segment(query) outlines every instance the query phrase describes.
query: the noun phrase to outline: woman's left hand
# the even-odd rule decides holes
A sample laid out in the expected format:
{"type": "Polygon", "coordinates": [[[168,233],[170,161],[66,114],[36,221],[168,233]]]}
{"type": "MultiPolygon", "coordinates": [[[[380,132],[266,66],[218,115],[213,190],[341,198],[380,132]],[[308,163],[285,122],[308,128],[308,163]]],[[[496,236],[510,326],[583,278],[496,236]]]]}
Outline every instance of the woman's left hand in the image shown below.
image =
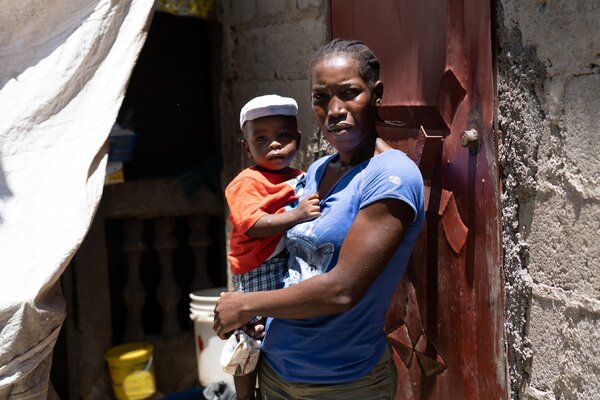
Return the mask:
{"type": "Polygon", "coordinates": [[[244,302],[243,300],[245,293],[241,292],[222,292],[214,310],[214,321],[213,328],[217,335],[222,339],[227,339],[234,330],[246,324],[251,317],[244,316],[243,309],[244,302]]]}

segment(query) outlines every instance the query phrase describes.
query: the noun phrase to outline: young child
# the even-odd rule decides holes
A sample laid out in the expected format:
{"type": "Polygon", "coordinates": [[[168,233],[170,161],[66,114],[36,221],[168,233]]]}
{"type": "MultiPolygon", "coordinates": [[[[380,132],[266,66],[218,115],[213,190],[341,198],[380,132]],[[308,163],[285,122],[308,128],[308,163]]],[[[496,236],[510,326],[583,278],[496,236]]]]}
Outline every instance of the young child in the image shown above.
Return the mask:
{"type": "MultiPolygon", "coordinates": [[[[297,199],[295,189],[303,174],[301,170],[290,168],[290,164],[294,159],[300,145],[300,133],[297,128],[297,105],[295,99],[272,95],[266,95],[252,99],[242,109],[240,115],[240,126],[243,134],[242,145],[255,164],[239,173],[226,188],[225,193],[230,212],[231,227],[229,261],[234,289],[247,292],[280,289],[287,270],[288,257],[282,238],[284,231],[299,223],[317,218],[320,214],[318,194],[311,194],[294,207],[297,199]]],[[[233,376],[238,400],[254,399],[256,372],[241,376],[233,376]]]]}

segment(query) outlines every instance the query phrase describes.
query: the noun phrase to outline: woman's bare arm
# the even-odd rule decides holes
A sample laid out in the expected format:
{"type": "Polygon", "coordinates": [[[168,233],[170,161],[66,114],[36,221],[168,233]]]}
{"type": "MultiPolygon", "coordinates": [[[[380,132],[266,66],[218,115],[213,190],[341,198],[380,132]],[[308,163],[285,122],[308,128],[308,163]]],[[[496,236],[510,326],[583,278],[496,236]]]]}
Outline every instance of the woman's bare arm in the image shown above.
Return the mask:
{"type": "Polygon", "coordinates": [[[255,315],[293,319],[303,319],[342,312],[351,308],[359,301],[386,266],[398,247],[414,216],[413,210],[404,202],[394,199],[385,199],[376,202],[359,211],[343,243],[337,264],[330,272],[316,276],[291,287],[273,291],[246,293],[235,292],[223,293],[215,309],[215,320],[213,328],[221,338],[225,338],[229,332],[244,324],[255,315]]]}

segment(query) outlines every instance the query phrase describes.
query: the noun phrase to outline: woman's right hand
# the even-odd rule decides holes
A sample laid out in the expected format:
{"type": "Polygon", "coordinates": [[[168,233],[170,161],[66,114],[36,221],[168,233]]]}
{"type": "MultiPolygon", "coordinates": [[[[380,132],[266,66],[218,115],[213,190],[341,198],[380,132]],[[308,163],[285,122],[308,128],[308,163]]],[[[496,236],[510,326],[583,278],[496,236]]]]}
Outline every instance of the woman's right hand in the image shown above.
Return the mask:
{"type": "Polygon", "coordinates": [[[222,292],[214,310],[214,321],[213,328],[217,335],[222,339],[227,339],[234,330],[246,324],[252,316],[247,316],[243,311],[244,302],[243,299],[246,293],[234,291],[236,292],[222,292]]]}

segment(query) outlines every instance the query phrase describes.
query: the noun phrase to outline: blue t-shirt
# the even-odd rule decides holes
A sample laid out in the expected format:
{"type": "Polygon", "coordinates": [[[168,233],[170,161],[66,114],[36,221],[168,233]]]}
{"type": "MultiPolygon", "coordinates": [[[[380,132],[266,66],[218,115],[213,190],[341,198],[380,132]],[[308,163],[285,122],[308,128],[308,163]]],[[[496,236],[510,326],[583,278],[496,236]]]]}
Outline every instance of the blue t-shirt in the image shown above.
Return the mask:
{"type": "MultiPolygon", "coordinates": [[[[424,222],[424,202],[423,179],[417,167],[402,151],[388,150],[356,166],[340,179],[320,201],[321,215],[318,219],[297,225],[289,230],[286,237],[286,246],[290,254],[289,275],[286,279],[287,286],[327,271],[336,265],[340,249],[345,237],[359,210],[376,201],[389,198],[402,200],[414,210],[414,220],[406,231],[404,239],[389,263],[358,304],[347,312],[304,320],[270,319],[267,324],[267,334],[263,342],[263,359],[284,379],[290,382],[319,383],[340,383],[355,380],[369,373],[379,360],[386,346],[384,330],[385,317],[393,294],[408,262],[412,248],[424,222]]],[[[339,156],[326,156],[312,164],[307,173],[304,195],[316,192],[328,163],[339,156]]]]}

